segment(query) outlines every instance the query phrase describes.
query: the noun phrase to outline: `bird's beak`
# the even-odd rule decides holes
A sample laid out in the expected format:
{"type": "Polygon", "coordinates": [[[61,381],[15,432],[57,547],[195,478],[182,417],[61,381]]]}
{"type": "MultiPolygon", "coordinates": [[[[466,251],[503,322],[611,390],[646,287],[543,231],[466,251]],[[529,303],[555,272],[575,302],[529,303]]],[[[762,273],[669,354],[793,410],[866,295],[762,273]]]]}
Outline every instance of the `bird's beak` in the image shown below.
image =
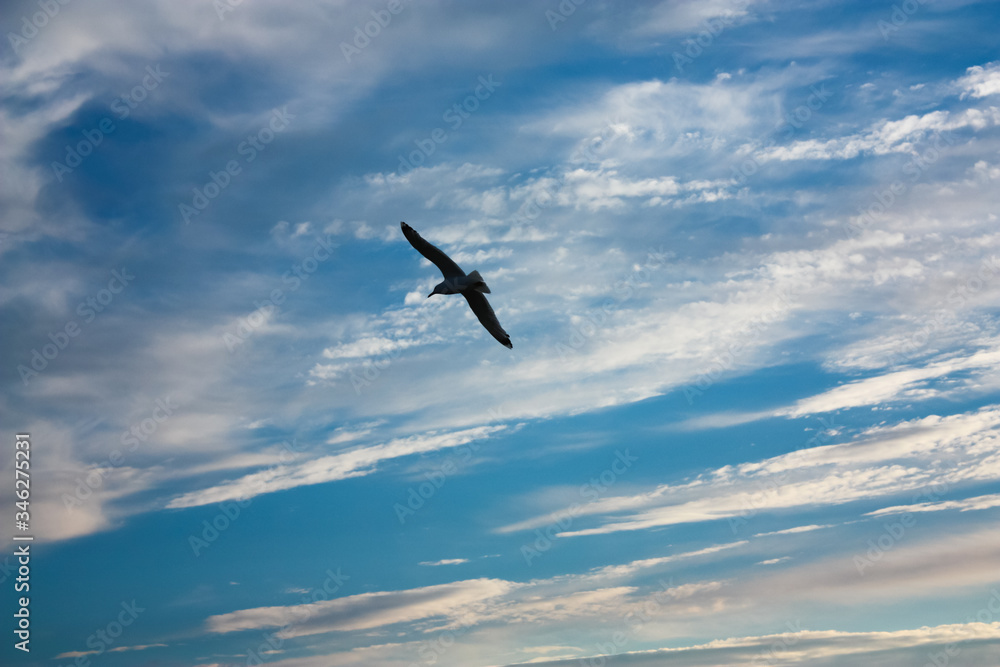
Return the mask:
{"type": "Polygon", "coordinates": [[[433,293],[430,294],[429,293],[427,298],[431,298],[429,297],[433,296],[433,293]]]}

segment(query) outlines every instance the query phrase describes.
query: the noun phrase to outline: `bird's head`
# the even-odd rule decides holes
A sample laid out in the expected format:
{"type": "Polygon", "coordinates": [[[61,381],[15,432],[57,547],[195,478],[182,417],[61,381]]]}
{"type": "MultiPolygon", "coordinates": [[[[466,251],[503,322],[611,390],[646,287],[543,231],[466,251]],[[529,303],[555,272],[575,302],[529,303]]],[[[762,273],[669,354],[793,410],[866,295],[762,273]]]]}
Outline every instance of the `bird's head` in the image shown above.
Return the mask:
{"type": "Polygon", "coordinates": [[[447,281],[443,281],[434,287],[433,291],[428,295],[428,298],[437,294],[441,294],[443,295],[456,293],[454,289],[453,290],[447,281]]]}

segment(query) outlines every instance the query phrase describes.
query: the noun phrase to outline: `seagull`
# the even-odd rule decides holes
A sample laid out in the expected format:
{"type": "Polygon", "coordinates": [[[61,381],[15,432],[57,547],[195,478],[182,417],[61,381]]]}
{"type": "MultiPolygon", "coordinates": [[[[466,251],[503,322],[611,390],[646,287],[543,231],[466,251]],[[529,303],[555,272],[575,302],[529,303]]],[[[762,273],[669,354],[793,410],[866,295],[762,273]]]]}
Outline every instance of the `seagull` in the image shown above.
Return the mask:
{"type": "Polygon", "coordinates": [[[416,250],[440,269],[444,277],[444,281],[437,285],[428,297],[438,294],[462,294],[481,323],[494,338],[506,347],[512,349],[510,338],[500,324],[484,293],[491,293],[489,288],[477,270],[467,274],[450,258],[441,250],[421,237],[416,231],[404,222],[401,222],[401,228],[405,237],[416,250]]]}

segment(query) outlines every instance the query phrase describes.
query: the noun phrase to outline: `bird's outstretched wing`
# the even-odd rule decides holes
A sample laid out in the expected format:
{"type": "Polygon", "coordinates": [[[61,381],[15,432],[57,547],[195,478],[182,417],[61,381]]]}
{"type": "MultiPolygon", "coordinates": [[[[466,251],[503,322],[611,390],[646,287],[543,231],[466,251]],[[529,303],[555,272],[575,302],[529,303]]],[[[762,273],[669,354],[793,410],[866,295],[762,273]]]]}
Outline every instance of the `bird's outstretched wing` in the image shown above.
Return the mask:
{"type": "Polygon", "coordinates": [[[441,250],[421,237],[416,231],[404,222],[400,222],[404,236],[417,251],[440,269],[445,279],[466,276],[465,272],[441,250]]]}
{"type": "Polygon", "coordinates": [[[512,344],[509,336],[501,326],[491,306],[485,296],[480,292],[473,290],[466,290],[461,292],[468,302],[472,310],[476,315],[480,322],[489,332],[493,337],[506,347],[512,349],[512,344]]]}

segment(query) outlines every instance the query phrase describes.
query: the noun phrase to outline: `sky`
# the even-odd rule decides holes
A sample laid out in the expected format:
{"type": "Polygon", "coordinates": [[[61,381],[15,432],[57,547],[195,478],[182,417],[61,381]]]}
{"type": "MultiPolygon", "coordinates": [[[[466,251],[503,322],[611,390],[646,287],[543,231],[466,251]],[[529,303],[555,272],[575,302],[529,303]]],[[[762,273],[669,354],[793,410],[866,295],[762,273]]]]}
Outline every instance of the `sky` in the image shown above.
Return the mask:
{"type": "Polygon", "coordinates": [[[3,664],[22,666],[550,666],[985,665],[1000,659],[1000,86],[999,3],[975,0],[562,2],[303,2],[34,0],[4,3],[0,60],[0,368],[3,664]],[[442,277],[401,235],[401,220],[484,280],[513,350],[494,341],[459,296],[427,296],[442,277]],[[27,465],[30,496],[21,507],[15,480],[27,465]]]}

